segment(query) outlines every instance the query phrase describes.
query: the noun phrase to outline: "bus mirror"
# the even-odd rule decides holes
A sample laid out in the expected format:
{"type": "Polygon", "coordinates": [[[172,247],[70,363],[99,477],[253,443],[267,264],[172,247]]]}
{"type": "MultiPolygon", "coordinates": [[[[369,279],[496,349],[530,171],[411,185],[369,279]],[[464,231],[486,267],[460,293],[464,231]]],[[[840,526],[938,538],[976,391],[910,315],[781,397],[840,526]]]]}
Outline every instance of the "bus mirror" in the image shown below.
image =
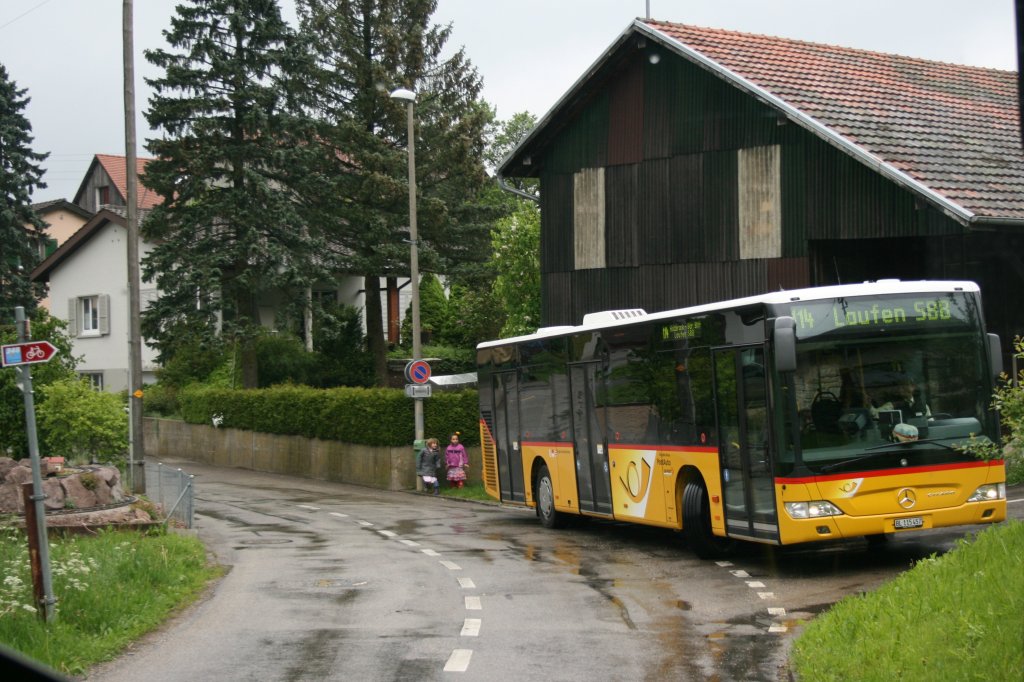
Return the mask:
{"type": "Polygon", "coordinates": [[[793,318],[788,316],[784,316],[774,319],[774,355],[776,371],[780,373],[787,372],[792,372],[796,370],[796,347],[795,322],[793,318]]]}
{"type": "Polygon", "coordinates": [[[993,377],[997,379],[1003,372],[1003,361],[1001,344],[998,335],[991,333],[987,333],[990,364],[993,377]]]}

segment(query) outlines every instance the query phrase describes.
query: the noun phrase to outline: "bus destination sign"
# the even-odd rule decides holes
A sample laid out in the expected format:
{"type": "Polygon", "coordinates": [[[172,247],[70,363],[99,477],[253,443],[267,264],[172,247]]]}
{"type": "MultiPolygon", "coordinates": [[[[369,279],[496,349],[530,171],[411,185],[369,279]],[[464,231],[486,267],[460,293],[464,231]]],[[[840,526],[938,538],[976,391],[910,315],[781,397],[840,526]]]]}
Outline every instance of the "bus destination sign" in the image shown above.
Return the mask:
{"type": "Polygon", "coordinates": [[[890,329],[897,327],[939,324],[953,321],[966,322],[971,318],[964,298],[947,296],[931,298],[913,297],[859,299],[852,298],[810,302],[792,305],[790,313],[796,323],[797,335],[804,338],[846,328],[850,331],[860,331],[890,329]]]}

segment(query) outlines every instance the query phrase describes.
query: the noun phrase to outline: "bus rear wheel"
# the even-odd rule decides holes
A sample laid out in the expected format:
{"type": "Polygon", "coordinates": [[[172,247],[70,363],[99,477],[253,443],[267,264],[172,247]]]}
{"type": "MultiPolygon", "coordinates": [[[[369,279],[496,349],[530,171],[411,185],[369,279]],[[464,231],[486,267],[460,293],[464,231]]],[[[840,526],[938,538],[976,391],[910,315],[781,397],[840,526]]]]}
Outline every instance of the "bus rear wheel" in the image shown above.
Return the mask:
{"type": "Polygon", "coordinates": [[[689,546],[700,559],[710,559],[722,557],[730,554],[735,550],[736,540],[717,536],[712,532],[710,514],[710,504],[707,491],[701,480],[686,482],[683,494],[683,532],[689,546]]]}
{"type": "Polygon", "coordinates": [[[565,525],[565,515],[555,511],[553,487],[549,471],[546,465],[542,465],[538,472],[535,483],[535,496],[537,507],[537,514],[542,525],[546,528],[559,528],[565,525]]]}

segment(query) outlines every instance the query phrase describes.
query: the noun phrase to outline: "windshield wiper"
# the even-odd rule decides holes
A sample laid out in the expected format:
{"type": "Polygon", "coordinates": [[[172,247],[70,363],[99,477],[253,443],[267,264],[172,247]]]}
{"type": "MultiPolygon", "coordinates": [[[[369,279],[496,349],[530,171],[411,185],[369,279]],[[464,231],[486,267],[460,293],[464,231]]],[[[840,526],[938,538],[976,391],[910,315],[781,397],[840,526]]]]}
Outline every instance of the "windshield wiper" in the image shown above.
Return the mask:
{"type": "Polygon", "coordinates": [[[870,453],[839,462],[822,466],[819,470],[824,473],[836,470],[847,465],[853,464],[888,453],[877,451],[894,447],[908,449],[912,446],[919,444],[937,445],[941,447],[956,452],[960,452],[953,447],[936,439],[923,439],[900,442],[884,443],[880,445],[869,447],[864,450],[870,453]]]}
{"type": "Polygon", "coordinates": [[[958,451],[957,449],[947,444],[942,442],[938,439],[920,439],[914,440],[886,443],[866,448],[865,451],[870,451],[879,450],[895,446],[898,447],[906,447],[918,444],[933,444],[954,451],[958,451]]]}

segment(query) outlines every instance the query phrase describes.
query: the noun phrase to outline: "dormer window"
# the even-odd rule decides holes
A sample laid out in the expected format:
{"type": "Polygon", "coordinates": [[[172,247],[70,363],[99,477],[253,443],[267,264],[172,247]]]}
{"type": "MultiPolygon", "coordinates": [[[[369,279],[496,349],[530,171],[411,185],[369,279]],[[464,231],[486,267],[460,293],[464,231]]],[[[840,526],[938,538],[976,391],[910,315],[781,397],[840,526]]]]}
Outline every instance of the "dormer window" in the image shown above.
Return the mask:
{"type": "Polygon", "coordinates": [[[97,210],[104,205],[108,205],[111,203],[110,198],[110,186],[101,186],[96,188],[96,194],[97,210]]]}

